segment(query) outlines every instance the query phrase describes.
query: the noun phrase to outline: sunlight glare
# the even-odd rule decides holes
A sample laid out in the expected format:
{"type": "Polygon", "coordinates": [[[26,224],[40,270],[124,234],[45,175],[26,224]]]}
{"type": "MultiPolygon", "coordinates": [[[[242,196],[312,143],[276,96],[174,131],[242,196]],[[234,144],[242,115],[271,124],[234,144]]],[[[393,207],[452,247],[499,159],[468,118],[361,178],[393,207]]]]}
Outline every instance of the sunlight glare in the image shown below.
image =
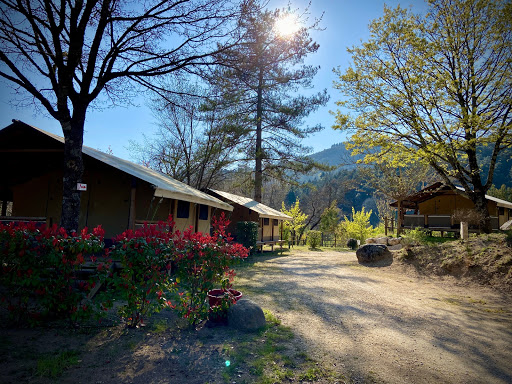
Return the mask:
{"type": "Polygon", "coordinates": [[[280,18],[276,21],[275,28],[278,34],[283,37],[288,37],[296,33],[300,28],[297,18],[291,14],[287,14],[280,18]]]}

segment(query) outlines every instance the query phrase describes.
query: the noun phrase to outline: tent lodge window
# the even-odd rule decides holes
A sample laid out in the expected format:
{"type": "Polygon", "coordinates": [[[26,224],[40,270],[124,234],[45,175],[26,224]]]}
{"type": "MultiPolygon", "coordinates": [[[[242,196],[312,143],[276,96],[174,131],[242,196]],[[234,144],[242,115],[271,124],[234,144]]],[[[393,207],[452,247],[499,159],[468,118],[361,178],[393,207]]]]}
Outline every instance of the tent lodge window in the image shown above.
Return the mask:
{"type": "Polygon", "coordinates": [[[177,206],[177,218],[188,218],[189,216],[190,202],[183,201],[179,200],[177,206]]]}
{"type": "Polygon", "coordinates": [[[270,221],[270,219],[268,218],[263,218],[263,224],[264,226],[268,226],[270,221]]]}
{"type": "Polygon", "coordinates": [[[273,224],[274,226],[278,226],[278,220],[277,219],[273,219],[273,224]]]}
{"type": "Polygon", "coordinates": [[[199,204],[199,220],[208,220],[209,214],[209,207],[210,206],[201,204],[200,206],[199,204]]]}

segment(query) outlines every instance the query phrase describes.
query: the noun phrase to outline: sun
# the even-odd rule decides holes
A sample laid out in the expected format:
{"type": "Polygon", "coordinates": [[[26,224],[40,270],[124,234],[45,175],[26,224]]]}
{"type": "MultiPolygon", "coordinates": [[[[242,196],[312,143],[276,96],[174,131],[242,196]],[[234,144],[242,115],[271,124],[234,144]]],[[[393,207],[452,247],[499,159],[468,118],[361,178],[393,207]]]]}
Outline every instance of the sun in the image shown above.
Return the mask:
{"type": "Polygon", "coordinates": [[[297,18],[291,14],[287,14],[277,20],[275,24],[275,29],[278,35],[282,37],[289,37],[297,32],[300,28],[297,18]]]}

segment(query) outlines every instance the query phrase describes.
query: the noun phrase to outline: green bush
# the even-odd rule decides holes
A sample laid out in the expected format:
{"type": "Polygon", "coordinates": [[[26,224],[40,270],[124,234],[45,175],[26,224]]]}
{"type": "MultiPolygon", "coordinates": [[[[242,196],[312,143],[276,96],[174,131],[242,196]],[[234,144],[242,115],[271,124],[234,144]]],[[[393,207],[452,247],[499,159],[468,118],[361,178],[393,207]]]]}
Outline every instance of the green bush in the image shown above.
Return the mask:
{"type": "Polygon", "coordinates": [[[404,247],[407,247],[421,245],[426,243],[428,237],[425,231],[419,228],[417,228],[408,231],[402,235],[402,243],[404,247]]]}
{"type": "Polygon", "coordinates": [[[252,252],[256,249],[256,244],[258,236],[258,223],[249,221],[244,221],[239,223],[238,221],[236,229],[237,242],[241,244],[252,252]]]}
{"type": "Polygon", "coordinates": [[[321,242],[322,233],[316,230],[312,230],[308,232],[307,237],[307,243],[310,248],[315,249],[319,247],[321,242]]]}
{"type": "Polygon", "coordinates": [[[353,250],[355,250],[357,247],[357,240],[353,238],[349,238],[347,241],[346,245],[353,250]]]}
{"type": "Polygon", "coordinates": [[[512,230],[508,230],[506,233],[506,244],[507,242],[508,247],[512,247],[512,230]]]}

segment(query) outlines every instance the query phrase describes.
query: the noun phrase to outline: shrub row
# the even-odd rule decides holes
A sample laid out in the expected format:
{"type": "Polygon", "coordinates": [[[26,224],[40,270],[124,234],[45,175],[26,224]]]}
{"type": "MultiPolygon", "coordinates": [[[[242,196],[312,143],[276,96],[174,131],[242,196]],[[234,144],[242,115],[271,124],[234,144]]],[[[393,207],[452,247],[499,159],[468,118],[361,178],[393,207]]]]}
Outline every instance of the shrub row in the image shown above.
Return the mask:
{"type": "Polygon", "coordinates": [[[193,233],[191,228],[183,232],[175,230],[172,219],[153,225],[147,225],[134,231],[128,230],[117,236],[112,247],[105,250],[103,240],[104,232],[100,226],[89,232],[87,228],[78,233],[70,233],[56,226],[37,228],[34,223],[0,225],[0,275],[1,305],[8,309],[12,321],[18,324],[26,320],[33,324],[50,315],[68,318],[75,324],[82,320],[100,316],[114,306],[115,300],[120,300],[119,313],[129,327],[139,326],[152,314],[164,308],[172,308],[193,324],[208,317],[209,308],[206,302],[207,292],[214,288],[230,288],[234,276],[233,263],[248,256],[248,250],[235,242],[226,234],[225,229],[228,223],[222,214],[219,220],[213,219],[212,224],[214,229],[212,234],[193,233]],[[89,296],[98,283],[105,287],[92,301],[89,296]],[[111,270],[112,260],[120,261],[121,269],[117,274],[111,270]],[[94,273],[87,278],[83,276],[85,267],[93,268],[94,273]]]}

